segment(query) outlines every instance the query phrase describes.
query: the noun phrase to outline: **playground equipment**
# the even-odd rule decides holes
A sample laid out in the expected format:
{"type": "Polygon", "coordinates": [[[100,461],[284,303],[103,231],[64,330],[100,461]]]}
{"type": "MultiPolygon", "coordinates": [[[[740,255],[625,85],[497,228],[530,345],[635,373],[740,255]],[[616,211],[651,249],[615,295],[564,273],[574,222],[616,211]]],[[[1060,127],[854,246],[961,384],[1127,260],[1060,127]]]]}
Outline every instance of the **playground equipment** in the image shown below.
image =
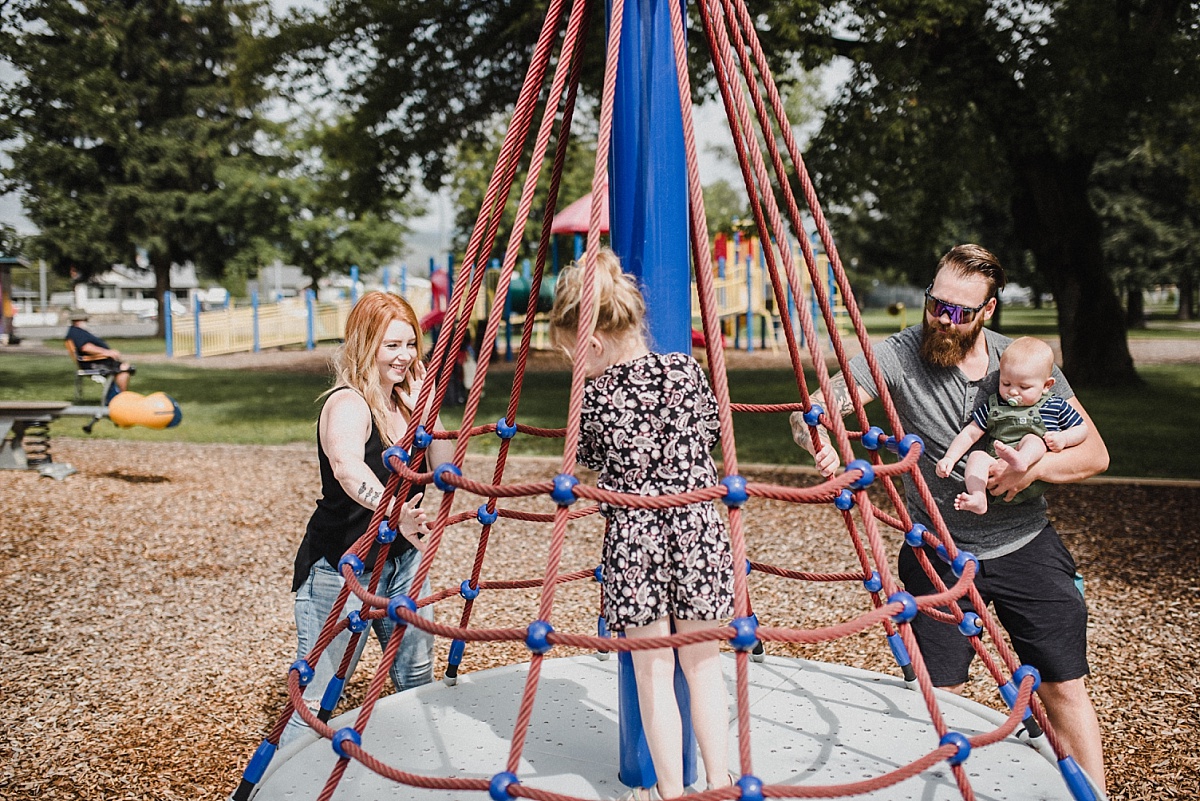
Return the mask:
{"type": "Polygon", "coordinates": [[[70,416],[91,418],[83,428],[89,434],[95,423],[107,417],[116,425],[124,427],[137,425],[155,429],[173,427],[181,421],[182,413],[177,403],[164,393],[158,392],[145,396],[129,391],[117,393],[106,406],[73,405],[66,402],[50,401],[0,401],[0,469],[37,470],[42,474],[61,479],[76,471],[68,464],[54,462],[50,452],[50,424],[59,417],[70,416]]]}
{"type": "Polygon", "coordinates": [[[161,391],[146,396],[127,390],[116,394],[108,404],[108,415],[114,424],[122,427],[141,426],[159,430],[176,426],[181,422],[182,412],[176,401],[161,391]]]}
{"type": "MultiPolygon", "coordinates": [[[[449,527],[479,527],[478,551],[469,576],[426,597],[375,595],[377,576],[363,577],[363,557],[394,539],[398,520],[378,508],[364,534],[337,566],[347,582],[316,646],[287,669],[288,701],[244,771],[234,801],[311,797],[411,798],[417,786],[431,797],[557,800],[611,796],[613,772],[628,786],[651,786],[655,778],[634,735],[617,747],[612,730],[637,726],[628,692],[614,702],[610,668],[589,658],[547,660],[557,645],[619,653],[720,637],[734,649],[726,661],[735,687],[738,786],[696,793],[698,800],[864,795],[876,798],[976,798],[1047,798],[1102,798],[1062,745],[1034,694],[1040,680],[1035,666],[1019,664],[973,586],[979,561],[957,548],[937,516],[936,532],[913,523],[891,479],[915,471],[924,444],[902,431],[883,381],[877,378],[889,430],[869,425],[860,398],[852,398],[862,430],[852,432],[811,402],[796,329],[803,335],[817,385],[831,398],[831,384],[800,270],[806,270],[834,353],[843,370],[849,365],[822,269],[812,250],[783,160],[790,161],[858,343],[868,355],[872,348],[744,5],[736,0],[700,0],[699,9],[762,243],[788,243],[785,220],[799,249],[772,244],[762,252],[793,368],[799,397],[760,406],[730,403],[691,116],[681,3],[611,1],[594,187],[609,177],[614,250],[646,288],[651,338],[663,349],[690,349],[690,269],[694,269],[711,379],[720,409],[723,480],[682,496],[628,496],[581,483],[574,473],[585,365],[576,362],[565,429],[547,430],[521,425],[517,416],[533,329],[524,326],[506,416],[477,426],[476,417],[524,231],[551,136],[560,125],[544,220],[552,221],[574,106],[578,55],[589,3],[574,3],[566,19],[561,0],[553,0],[445,314],[432,361],[444,371],[423,386],[415,408],[430,408],[383,457],[391,472],[389,494],[432,481],[443,493],[412,587],[423,586],[449,527]],[[735,618],[721,629],[649,640],[612,639],[600,617],[595,635],[554,629],[555,592],[566,582],[602,580],[591,565],[563,565],[563,544],[574,521],[597,512],[597,503],[655,508],[719,499],[727,508],[735,566],[735,618]],[[848,466],[843,473],[813,488],[753,483],[740,474],[731,413],[802,411],[811,432],[826,426],[848,466]],[[854,569],[824,574],[756,561],[747,552],[743,526],[755,499],[833,505],[841,516],[854,569]],[[541,92],[549,89],[482,339],[481,358],[459,431],[430,433],[445,391],[445,355],[461,348],[485,279],[481,254],[491,253],[500,222],[490,210],[505,208],[541,92]],[[828,629],[809,630],[759,625],[749,576],[756,571],[795,580],[861,583],[865,610],[828,629]],[[957,628],[980,657],[1009,710],[1005,715],[934,690],[909,623],[920,613],[957,628]],[[301,691],[334,635],[349,627],[354,639],[385,614],[398,624],[360,709],[333,719],[348,664],[342,663],[317,713],[303,706],[301,691]],[[893,656],[902,679],[769,657],[753,665],[751,655],[760,642],[817,642],[870,629],[893,656]],[[483,578],[488,538],[507,517],[548,524],[550,549],[540,580],[490,581],[483,578]],[[379,700],[389,667],[408,625],[451,640],[445,687],[428,687],[379,700]],[[916,598],[900,589],[889,568],[879,523],[902,533],[936,583],[922,546],[929,544],[953,567],[956,581],[937,595],[916,598]],[[517,435],[566,438],[560,472],[519,486],[503,482],[510,441],[517,435]],[[485,629],[470,626],[474,605],[526,586],[540,588],[537,616],[523,628],[485,629]],[[459,676],[468,642],[522,641],[530,652],[529,664],[459,676]],[[494,435],[501,441],[490,481],[464,475],[464,459],[473,438],[494,435]],[[458,625],[428,623],[415,610],[457,594],[465,601],[458,625]],[[280,733],[295,710],[312,727],[314,741],[277,749],[280,733]],[[548,495],[555,510],[539,515],[504,507],[500,499],[548,495]],[[456,440],[453,461],[426,467],[425,450],[436,436],[456,440]],[[483,499],[477,510],[451,513],[461,492],[483,499]],[[365,611],[338,621],[350,592],[362,599],[365,611]],[[566,24],[552,80],[547,77],[558,24],[566,24]],[[964,614],[954,601],[966,595],[980,612],[964,614]],[[1010,737],[1022,725],[1039,750],[1010,737]],[[851,439],[860,441],[869,458],[854,460],[851,439]],[[890,512],[877,507],[872,487],[890,504],[890,512]]],[[[534,316],[549,253],[547,222],[532,270],[525,315],[534,316]]],[[[585,261],[587,277],[594,274],[601,208],[594,192],[585,261]]],[[[588,321],[592,298],[585,292],[580,318],[588,321]]]]}

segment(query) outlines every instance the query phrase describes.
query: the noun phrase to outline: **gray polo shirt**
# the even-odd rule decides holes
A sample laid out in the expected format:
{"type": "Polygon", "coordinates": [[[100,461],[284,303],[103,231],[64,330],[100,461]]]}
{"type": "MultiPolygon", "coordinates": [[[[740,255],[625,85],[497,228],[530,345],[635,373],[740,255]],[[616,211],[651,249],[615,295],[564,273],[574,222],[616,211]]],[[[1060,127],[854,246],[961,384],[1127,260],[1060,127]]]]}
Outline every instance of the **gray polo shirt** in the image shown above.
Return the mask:
{"type": "MultiPolygon", "coordinates": [[[[1032,539],[1047,525],[1045,500],[1042,496],[1020,504],[991,504],[984,515],[954,510],[954,497],[964,490],[965,459],[959,462],[950,477],[944,479],[935,475],[936,462],[944,455],[954,437],[968,424],[972,411],[998,389],[999,356],[1012,340],[987,329],[983,330],[989,356],[988,373],[978,381],[969,381],[958,367],[942,368],[928,364],[918,356],[922,330],[919,324],[899,332],[873,348],[904,432],[918,434],[926,445],[918,466],[956,544],[980,558],[994,558],[1016,551],[1032,539]]],[[[907,508],[912,519],[934,529],[910,475],[903,475],[907,508]]],[[[856,383],[874,392],[875,385],[863,356],[853,358],[849,367],[856,383]]],[[[1075,395],[1056,365],[1053,371],[1056,393],[1068,400],[1075,395]]],[[[891,434],[885,417],[873,422],[891,434]]],[[[985,437],[972,450],[983,448],[985,437]]]]}

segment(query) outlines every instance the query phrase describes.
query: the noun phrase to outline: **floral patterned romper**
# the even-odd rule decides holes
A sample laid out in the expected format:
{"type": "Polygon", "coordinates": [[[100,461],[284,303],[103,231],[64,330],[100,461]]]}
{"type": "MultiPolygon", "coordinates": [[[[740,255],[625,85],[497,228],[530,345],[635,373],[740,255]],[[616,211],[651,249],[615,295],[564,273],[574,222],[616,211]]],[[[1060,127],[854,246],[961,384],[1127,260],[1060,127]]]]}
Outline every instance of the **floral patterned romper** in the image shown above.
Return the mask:
{"type": "MultiPolygon", "coordinates": [[[[669,495],[717,484],[717,472],[710,452],[720,437],[716,399],[699,364],[687,354],[651,354],[610,367],[585,387],[578,457],[580,463],[599,472],[597,486],[605,489],[648,496],[669,495]]],[[[609,628],[618,632],[629,626],[642,626],[668,615],[684,620],[719,620],[732,614],[733,588],[732,556],[727,528],[712,501],[662,509],[631,509],[602,503],[601,511],[607,519],[602,558],[604,610],[609,628]]]]}

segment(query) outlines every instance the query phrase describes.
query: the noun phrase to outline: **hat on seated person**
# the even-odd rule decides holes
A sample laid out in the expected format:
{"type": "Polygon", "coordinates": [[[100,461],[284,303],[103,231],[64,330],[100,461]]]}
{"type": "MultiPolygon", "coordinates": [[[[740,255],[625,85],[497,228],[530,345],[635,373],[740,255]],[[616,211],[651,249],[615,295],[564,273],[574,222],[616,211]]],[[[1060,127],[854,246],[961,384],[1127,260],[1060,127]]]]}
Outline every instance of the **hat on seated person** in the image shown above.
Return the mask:
{"type": "Polygon", "coordinates": [[[72,309],[69,313],[69,318],[70,322],[82,321],[86,321],[90,318],[88,312],[82,309],[72,309]]]}

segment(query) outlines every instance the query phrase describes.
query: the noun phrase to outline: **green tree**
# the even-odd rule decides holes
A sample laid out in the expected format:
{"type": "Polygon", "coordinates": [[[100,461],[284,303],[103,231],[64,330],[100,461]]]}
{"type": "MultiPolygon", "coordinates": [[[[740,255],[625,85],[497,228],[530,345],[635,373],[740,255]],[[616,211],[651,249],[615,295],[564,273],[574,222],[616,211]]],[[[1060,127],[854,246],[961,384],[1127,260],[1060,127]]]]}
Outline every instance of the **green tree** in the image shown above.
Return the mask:
{"type": "Polygon", "coordinates": [[[1095,164],[1153,121],[1172,114],[1181,98],[1195,98],[1200,86],[1196,4],[1162,0],[1123,4],[1076,0],[1059,3],[854,1],[832,7],[807,1],[765,6],[768,52],[805,52],[813,62],[839,55],[851,60],[851,79],[833,103],[810,158],[825,196],[885,222],[914,275],[930,272],[936,254],[973,232],[971,204],[985,197],[990,211],[1003,213],[1019,246],[1029,251],[1056,300],[1065,372],[1079,385],[1118,385],[1138,382],[1128,350],[1121,308],[1104,254],[1104,227],[1090,196],[1095,164]]]}
{"type": "Polygon", "coordinates": [[[302,268],[316,286],[320,279],[335,274],[346,274],[354,264],[366,273],[375,270],[394,259],[402,249],[408,229],[405,220],[415,211],[409,204],[392,198],[362,197],[352,170],[347,165],[350,151],[343,120],[328,124],[313,120],[290,140],[288,162],[292,165],[286,173],[255,180],[253,176],[245,176],[244,192],[264,199],[263,220],[280,211],[272,226],[263,226],[275,239],[263,238],[251,252],[261,254],[257,267],[271,259],[272,246],[284,261],[302,268]]]}
{"type": "Polygon", "coordinates": [[[39,228],[30,248],[61,272],[74,271],[85,277],[116,262],[135,265],[137,251],[144,251],[155,274],[155,294],[161,307],[172,264],[193,261],[203,270],[219,272],[241,240],[221,231],[223,221],[211,197],[222,190],[217,171],[232,158],[251,159],[260,122],[256,111],[267,95],[258,77],[239,67],[238,55],[265,9],[258,0],[153,0],[119,3],[96,0],[28,0],[6,4],[0,12],[0,53],[19,73],[0,110],[0,138],[14,141],[11,166],[3,170],[7,189],[20,191],[30,220],[39,228]]]}
{"type": "MultiPolygon", "coordinates": [[[[1169,283],[1186,286],[1200,256],[1200,206],[1191,202],[1179,150],[1173,147],[1163,148],[1155,140],[1146,140],[1121,157],[1102,160],[1097,166],[1093,198],[1105,226],[1104,248],[1106,257],[1113,266],[1114,281],[1125,290],[1126,325],[1131,328],[1146,327],[1143,292],[1154,284],[1169,283]]],[[[1185,310],[1187,303],[1183,300],[1180,308],[1185,310]]]]}

